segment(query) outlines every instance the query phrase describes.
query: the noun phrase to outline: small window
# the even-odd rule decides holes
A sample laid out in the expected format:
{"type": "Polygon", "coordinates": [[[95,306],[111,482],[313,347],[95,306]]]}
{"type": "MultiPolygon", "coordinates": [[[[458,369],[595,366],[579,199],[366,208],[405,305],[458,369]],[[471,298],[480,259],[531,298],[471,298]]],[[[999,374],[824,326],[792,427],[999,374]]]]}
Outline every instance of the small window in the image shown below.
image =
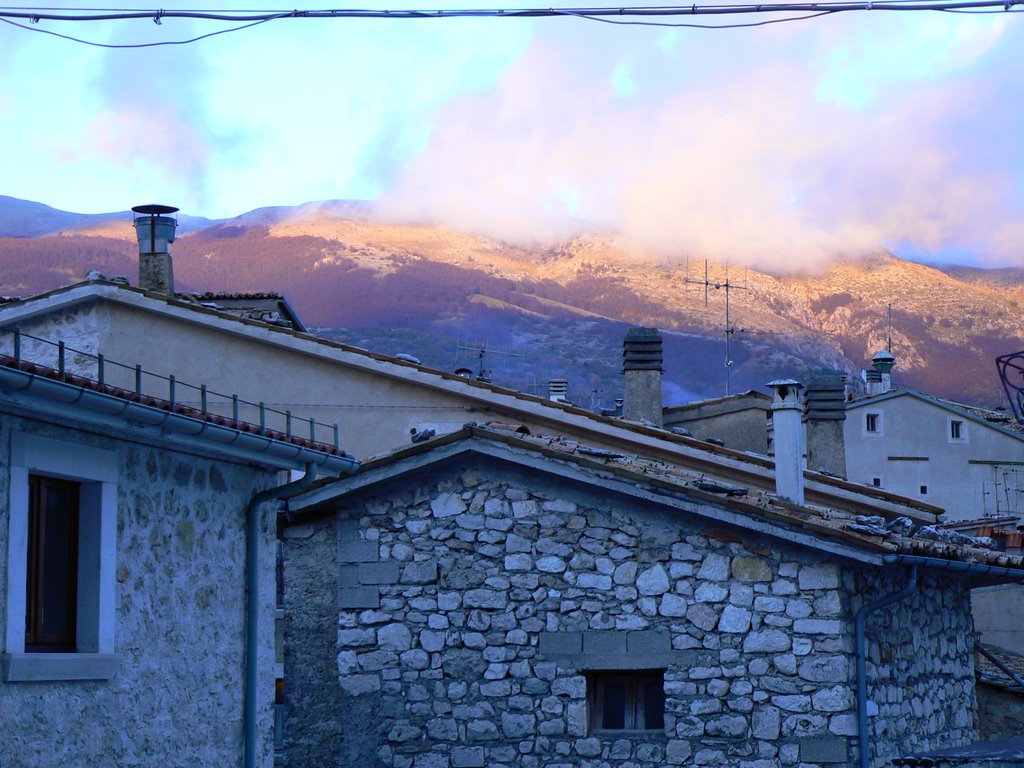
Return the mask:
{"type": "Polygon", "coordinates": [[[872,486],[878,488],[882,487],[882,479],[879,477],[873,477],[872,480],[872,486]]]}
{"type": "Polygon", "coordinates": [[[588,695],[592,732],[613,731],[663,731],[665,703],[664,688],[664,670],[593,672],[588,677],[588,695]]]}
{"type": "Polygon", "coordinates": [[[29,544],[26,580],[26,619],[25,650],[31,652],[75,652],[77,641],[79,519],[79,483],[32,475],[29,479],[29,544]]]}
{"type": "Polygon", "coordinates": [[[865,416],[865,428],[866,432],[873,433],[879,432],[879,414],[875,413],[867,413],[865,416]]]}
{"type": "Polygon", "coordinates": [[[920,488],[920,494],[923,495],[927,495],[928,491],[928,489],[927,485],[921,485],[920,488]]]}
{"type": "Polygon", "coordinates": [[[958,420],[950,420],[950,439],[955,440],[959,440],[963,439],[963,422],[958,420]]]}

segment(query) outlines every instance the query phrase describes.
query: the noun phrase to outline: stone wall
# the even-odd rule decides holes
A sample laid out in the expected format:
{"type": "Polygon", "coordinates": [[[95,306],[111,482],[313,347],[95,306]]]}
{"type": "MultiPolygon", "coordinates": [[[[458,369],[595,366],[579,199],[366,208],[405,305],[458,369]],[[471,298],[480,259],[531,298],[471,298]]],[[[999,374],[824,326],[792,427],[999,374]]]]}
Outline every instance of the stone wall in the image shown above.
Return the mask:
{"type": "MultiPolygon", "coordinates": [[[[872,754],[891,758],[912,752],[966,744],[976,738],[975,716],[976,712],[973,637],[969,591],[962,580],[933,576],[921,569],[917,590],[908,598],[869,616],[866,627],[872,754]]],[[[859,595],[867,602],[898,591],[906,585],[908,574],[905,570],[883,574],[866,568],[859,575],[859,595]]],[[[855,611],[862,604],[859,598],[851,607],[855,611]]]]}
{"type": "MultiPolygon", "coordinates": [[[[15,429],[65,441],[71,450],[112,449],[118,453],[118,471],[115,653],[121,658],[117,674],[109,681],[0,682],[0,765],[24,768],[59,765],[68,768],[104,765],[131,766],[234,766],[241,762],[244,643],[244,609],[245,509],[253,493],[276,482],[275,473],[132,442],[127,439],[0,414],[0,595],[6,594],[10,434],[15,429]]],[[[261,595],[265,597],[259,636],[260,677],[258,766],[272,765],[273,627],[274,571],[273,567],[274,509],[266,508],[263,523],[261,595]]]]}
{"type": "MultiPolygon", "coordinates": [[[[673,765],[722,765],[746,768],[844,766],[856,758],[852,605],[865,578],[858,567],[842,567],[819,553],[699,524],[698,519],[579,488],[476,459],[430,478],[392,484],[385,494],[345,499],[334,517],[289,528],[286,544],[286,677],[290,699],[286,751],[291,765],[390,766],[397,768],[534,768],[607,768],[673,765]],[[665,730],[639,733],[595,732],[588,710],[588,672],[617,669],[664,669],[665,730]]],[[[964,614],[936,583],[905,617],[930,628],[921,650],[946,664],[958,642],[952,633],[967,619],[929,624],[925,614],[937,601],[952,613],[964,614]]],[[[965,702],[962,676],[932,678],[934,696],[965,702]]],[[[952,720],[902,722],[911,743],[927,740],[952,720]]],[[[895,666],[889,676],[915,687],[924,677],[895,666]]],[[[875,697],[903,698],[914,708],[914,697],[887,688],[875,697]]]]}
{"type": "Polygon", "coordinates": [[[980,683],[977,688],[979,737],[983,740],[995,740],[1019,736],[1024,730],[1024,695],[1006,690],[1000,686],[980,683]]]}

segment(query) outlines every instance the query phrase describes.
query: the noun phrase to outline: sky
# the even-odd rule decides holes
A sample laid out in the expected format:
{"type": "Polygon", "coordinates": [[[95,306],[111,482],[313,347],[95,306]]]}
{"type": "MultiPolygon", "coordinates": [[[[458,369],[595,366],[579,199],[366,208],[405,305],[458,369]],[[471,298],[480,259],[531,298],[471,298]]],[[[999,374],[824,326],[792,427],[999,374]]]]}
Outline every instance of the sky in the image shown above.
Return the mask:
{"type": "MultiPolygon", "coordinates": [[[[704,29],[622,26],[582,19],[281,20],[183,45],[121,50],[99,48],[0,23],[0,193],[82,213],[119,211],[144,202],[170,203],[190,215],[224,219],[260,207],[332,199],[375,199],[386,217],[459,227],[517,243],[545,245],[585,228],[615,232],[668,256],[720,259],[762,268],[799,269],[882,247],[917,260],[1024,266],[1024,56],[1024,15],[865,11],[744,29],[704,29]]],[[[204,21],[165,19],[28,25],[107,44],[181,40],[234,25],[204,21]]],[[[391,2],[390,8],[451,8],[458,4],[434,1],[431,5],[391,2]]],[[[753,21],[745,17],[699,17],[709,25],[753,21]]],[[[163,8],[221,8],[192,3],[162,3],[163,8]]],[[[247,8],[278,8],[271,3],[249,2],[247,8]]],[[[320,2],[300,8],[343,7],[320,2]]]]}

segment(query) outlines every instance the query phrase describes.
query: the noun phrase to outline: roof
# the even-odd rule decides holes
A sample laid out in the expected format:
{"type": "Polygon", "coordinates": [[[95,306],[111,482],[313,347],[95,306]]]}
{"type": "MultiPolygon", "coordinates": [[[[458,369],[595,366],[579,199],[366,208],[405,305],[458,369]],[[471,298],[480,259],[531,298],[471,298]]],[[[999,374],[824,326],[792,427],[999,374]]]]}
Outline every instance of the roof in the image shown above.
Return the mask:
{"type": "Polygon", "coordinates": [[[337,447],[268,429],[249,423],[100,383],[84,377],[0,355],[0,400],[60,414],[77,410],[104,424],[119,421],[129,422],[134,426],[158,426],[162,433],[174,433],[174,437],[196,438],[212,447],[257,460],[269,461],[271,465],[297,468],[310,463],[318,464],[326,471],[350,471],[358,464],[337,447]]]}
{"type": "MultiPolygon", "coordinates": [[[[0,307],[0,323],[8,326],[88,302],[109,301],[251,339],[407,383],[450,394],[504,413],[503,418],[528,419],[544,424],[546,429],[585,432],[608,443],[628,444],[631,451],[679,463],[728,481],[774,488],[774,464],[768,457],[746,453],[636,422],[600,415],[579,407],[435,369],[422,364],[319,337],[296,329],[270,324],[200,304],[141,289],[110,280],[97,279],[56,289],[0,307]]],[[[896,510],[921,520],[933,519],[945,510],[919,500],[898,496],[890,492],[805,470],[807,498],[851,509],[896,510]]]]}
{"type": "Polygon", "coordinates": [[[1019,678],[1024,679],[1024,656],[1009,650],[985,643],[980,645],[983,652],[976,656],[977,661],[976,674],[978,681],[1024,695],[1024,690],[1005,669],[1001,669],[999,665],[1009,670],[1019,678]],[[988,657],[993,657],[995,661],[988,657]]]}
{"type": "Polygon", "coordinates": [[[892,760],[892,765],[903,766],[916,766],[942,768],[949,766],[984,763],[993,768],[998,765],[1017,766],[1024,764],[1024,735],[1001,740],[976,743],[965,746],[922,752],[892,760]]]}
{"type": "Polygon", "coordinates": [[[917,400],[943,409],[990,428],[997,430],[1017,439],[1024,440],[1024,426],[1016,421],[1012,413],[995,409],[990,409],[929,395],[910,389],[902,388],[852,401],[848,404],[847,409],[855,409],[902,397],[910,397],[917,400]]]}
{"type": "Polygon", "coordinates": [[[184,295],[185,300],[194,300],[203,306],[240,317],[307,333],[306,327],[285,297],[279,294],[270,292],[256,293],[234,293],[208,292],[203,294],[195,293],[184,295]]]}
{"type": "Polygon", "coordinates": [[[754,408],[767,411],[770,407],[772,400],[771,396],[756,390],[750,390],[741,393],[691,402],[663,409],[665,416],[683,414],[687,411],[716,406],[722,406],[722,413],[754,408]]]}
{"type": "Polygon", "coordinates": [[[338,481],[323,481],[289,502],[290,513],[332,510],[339,497],[381,484],[391,490],[397,477],[431,467],[468,452],[485,455],[609,491],[683,509],[687,513],[710,517],[719,522],[758,532],[848,558],[882,564],[888,556],[903,555],[1022,570],[1010,580],[1024,580],[1024,558],[987,550],[962,537],[927,536],[928,526],[917,526],[907,517],[869,518],[829,508],[793,504],[770,493],[724,484],[706,476],[663,461],[614,452],[558,436],[531,435],[526,428],[494,423],[481,426],[470,424],[458,432],[415,444],[365,462],[357,474],[338,481]],[[704,502],[695,508],[693,501],[704,502]]]}

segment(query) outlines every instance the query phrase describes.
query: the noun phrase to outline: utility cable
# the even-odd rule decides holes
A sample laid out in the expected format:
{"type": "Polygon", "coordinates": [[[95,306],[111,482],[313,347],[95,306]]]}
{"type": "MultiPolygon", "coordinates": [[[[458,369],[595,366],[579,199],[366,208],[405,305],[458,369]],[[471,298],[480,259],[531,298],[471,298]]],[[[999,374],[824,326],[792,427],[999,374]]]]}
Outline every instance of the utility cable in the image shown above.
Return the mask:
{"type": "Polygon", "coordinates": [[[538,18],[567,17],[619,25],[713,29],[728,29],[763,26],[769,24],[806,20],[836,13],[858,11],[930,11],[989,14],[994,13],[1018,13],[1024,10],[1024,0],[951,0],[936,2],[925,0],[891,0],[880,2],[864,0],[851,2],[821,2],[718,5],[599,7],[425,10],[338,9],[261,12],[252,10],[213,10],[115,9],[31,7],[0,6],[0,21],[27,31],[39,32],[82,44],[104,48],[126,49],[189,44],[217,35],[240,31],[271,21],[287,19],[373,19],[392,20],[478,18],[538,18]],[[172,18],[245,23],[187,39],[133,44],[112,44],[95,42],[37,27],[41,21],[73,22],[148,19],[157,24],[172,18]],[[769,14],[803,14],[753,22],[715,25],[664,20],[669,17],[717,15],[769,14]]]}

